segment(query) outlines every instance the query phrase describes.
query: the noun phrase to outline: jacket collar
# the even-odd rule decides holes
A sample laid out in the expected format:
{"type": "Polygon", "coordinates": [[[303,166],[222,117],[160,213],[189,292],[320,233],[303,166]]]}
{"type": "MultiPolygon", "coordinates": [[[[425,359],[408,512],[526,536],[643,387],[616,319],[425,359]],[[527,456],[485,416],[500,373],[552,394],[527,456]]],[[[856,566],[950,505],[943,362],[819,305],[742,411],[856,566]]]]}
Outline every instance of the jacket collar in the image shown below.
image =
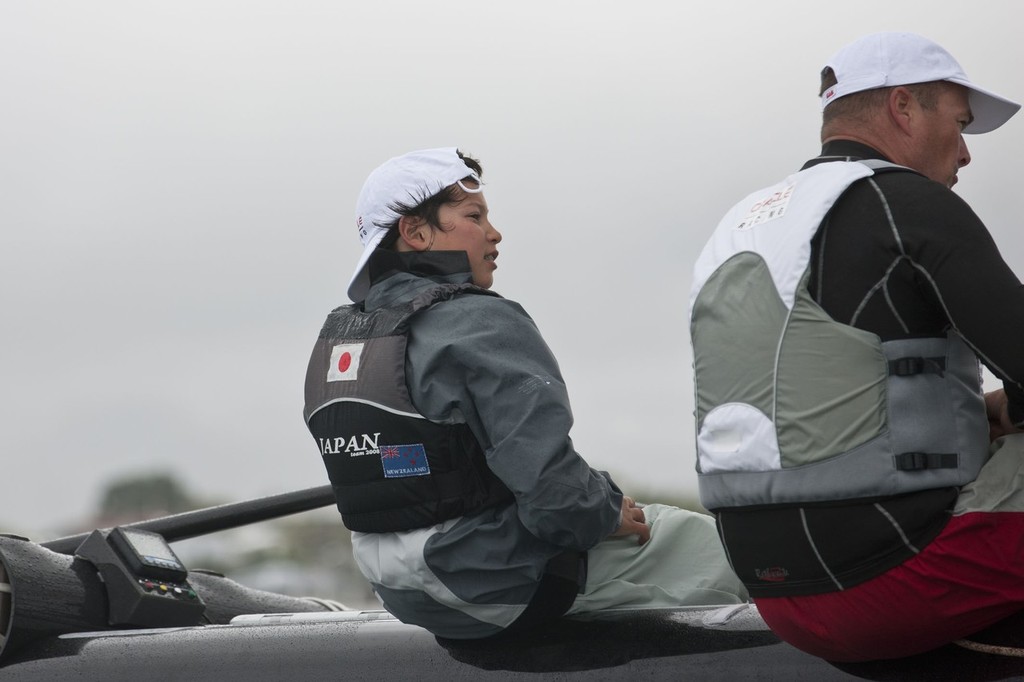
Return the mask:
{"type": "Polygon", "coordinates": [[[473,280],[467,254],[463,251],[408,252],[401,253],[379,248],[371,257],[368,263],[371,286],[363,305],[365,310],[371,310],[411,298],[420,291],[439,283],[468,283],[473,280]]]}
{"type": "Polygon", "coordinates": [[[839,139],[829,141],[823,145],[820,155],[804,164],[803,169],[825,162],[842,161],[855,161],[865,159],[877,159],[889,161],[885,156],[870,146],[850,140],[839,139]]]}

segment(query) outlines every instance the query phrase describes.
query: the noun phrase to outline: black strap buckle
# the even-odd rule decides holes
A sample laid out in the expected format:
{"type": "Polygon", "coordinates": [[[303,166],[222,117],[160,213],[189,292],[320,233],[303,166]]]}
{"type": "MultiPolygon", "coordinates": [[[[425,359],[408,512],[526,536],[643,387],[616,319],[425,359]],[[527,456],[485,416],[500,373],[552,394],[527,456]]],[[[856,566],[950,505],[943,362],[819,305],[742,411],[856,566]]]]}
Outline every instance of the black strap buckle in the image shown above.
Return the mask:
{"type": "Polygon", "coordinates": [[[916,375],[925,373],[936,374],[941,377],[944,376],[944,372],[946,365],[946,361],[945,357],[933,357],[932,358],[907,356],[893,360],[888,363],[890,375],[903,377],[916,375]]]}
{"type": "Polygon", "coordinates": [[[895,469],[902,471],[911,471],[937,469],[957,468],[959,461],[958,453],[935,453],[907,452],[894,455],[895,469]]]}

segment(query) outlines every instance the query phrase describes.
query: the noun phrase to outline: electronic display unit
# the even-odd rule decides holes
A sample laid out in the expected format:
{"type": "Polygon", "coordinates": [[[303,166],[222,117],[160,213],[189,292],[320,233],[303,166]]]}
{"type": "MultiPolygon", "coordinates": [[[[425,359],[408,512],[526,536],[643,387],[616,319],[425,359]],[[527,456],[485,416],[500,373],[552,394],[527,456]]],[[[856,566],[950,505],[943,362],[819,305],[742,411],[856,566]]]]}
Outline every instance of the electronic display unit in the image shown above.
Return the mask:
{"type": "Polygon", "coordinates": [[[111,544],[118,552],[133,572],[138,576],[176,582],[184,582],[189,572],[163,537],[159,533],[123,527],[116,527],[111,530],[109,537],[111,544]]]}
{"type": "Polygon", "coordinates": [[[204,616],[205,605],[196,590],[187,582],[188,571],[161,534],[152,531],[129,527],[94,530],[75,551],[75,558],[92,563],[106,588],[107,602],[107,619],[110,625],[131,625],[148,627],[198,624],[204,616]]]}

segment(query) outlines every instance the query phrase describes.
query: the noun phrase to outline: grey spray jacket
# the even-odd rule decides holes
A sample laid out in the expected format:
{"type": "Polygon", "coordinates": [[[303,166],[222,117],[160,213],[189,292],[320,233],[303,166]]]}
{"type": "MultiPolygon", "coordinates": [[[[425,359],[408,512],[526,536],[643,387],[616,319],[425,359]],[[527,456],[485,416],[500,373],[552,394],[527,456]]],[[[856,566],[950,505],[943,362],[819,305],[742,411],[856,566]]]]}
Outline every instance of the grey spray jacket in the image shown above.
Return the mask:
{"type": "MultiPolygon", "coordinates": [[[[420,414],[438,424],[466,424],[483,449],[489,468],[513,494],[515,500],[422,529],[384,533],[352,533],[355,560],[388,610],[404,621],[420,625],[439,635],[456,638],[477,638],[502,631],[521,614],[533,595],[549,559],[567,550],[588,550],[618,527],[622,495],[606,473],[592,470],[574,449],[569,434],[573,421],[567,393],[556,362],[532,320],[518,304],[497,296],[461,295],[416,314],[410,322],[405,367],[409,397],[420,414]]],[[[402,304],[440,283],[467,283],[471,278],[465,252],[410,254],[378,252],[371,261],[371,288],[363,306],[368,310],[402,304]]]]}

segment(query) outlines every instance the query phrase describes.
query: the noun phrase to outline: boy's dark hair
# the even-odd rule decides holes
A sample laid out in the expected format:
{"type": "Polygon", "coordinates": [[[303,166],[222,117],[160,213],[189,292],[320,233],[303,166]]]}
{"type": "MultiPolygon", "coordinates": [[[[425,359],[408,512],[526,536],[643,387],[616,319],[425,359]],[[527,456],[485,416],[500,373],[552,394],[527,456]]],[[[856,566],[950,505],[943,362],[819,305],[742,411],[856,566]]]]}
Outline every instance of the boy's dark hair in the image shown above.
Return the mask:
{"type": "MultiPolygon", "coordinates": [[[[448,203],[457,203],[465,199],[465,194],[456,184],[449,187],[417,204],[412,206],[401,203],[392,204],[388,207],[401,216],[416,217],[422,219],[434,229],[441,229],[438,219],[438,214],[441,207],[448,203]]],[[[379,247],[389,249],[393,247],[399,236],[398,226],[400,219],[396,219],[387,225],[388,232],[381,241],[379,247]]],[[[457,150],[458,157],[463,160],[469,170],[475,172],[478,177],[482,177],[482,166],[478,160],[457,150]]],[[[470,178],[468,172],[466,178],[470,178]]]]}

